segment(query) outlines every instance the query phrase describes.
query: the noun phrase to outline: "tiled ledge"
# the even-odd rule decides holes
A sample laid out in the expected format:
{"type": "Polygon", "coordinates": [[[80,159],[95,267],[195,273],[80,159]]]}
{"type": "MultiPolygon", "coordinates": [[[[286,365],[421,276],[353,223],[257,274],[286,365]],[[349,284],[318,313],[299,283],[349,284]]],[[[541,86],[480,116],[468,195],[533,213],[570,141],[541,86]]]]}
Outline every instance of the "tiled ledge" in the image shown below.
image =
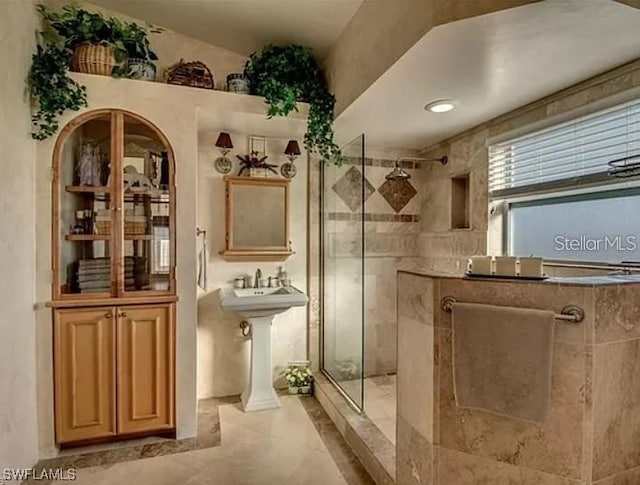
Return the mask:
{"type": "Polygon", "coordinates": [[[361,415],[348,405],[344,398],[324,375],[318,373],[314,378],[314,395],[345,439],[367,471],[378,485],[388,485],[395,484],[396,468],[396,448],[389,440],[371,421],[368,417],[361,415]]]}

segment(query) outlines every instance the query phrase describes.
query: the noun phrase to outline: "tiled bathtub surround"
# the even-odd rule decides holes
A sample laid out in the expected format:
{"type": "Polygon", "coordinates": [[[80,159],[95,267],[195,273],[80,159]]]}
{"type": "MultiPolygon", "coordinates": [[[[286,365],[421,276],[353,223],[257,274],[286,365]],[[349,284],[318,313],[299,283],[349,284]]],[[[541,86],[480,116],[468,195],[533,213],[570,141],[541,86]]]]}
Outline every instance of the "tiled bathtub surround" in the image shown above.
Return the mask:
{"type": "Polygon", "coordinates": [[[452,277],[441,277],[402,272],[398,276],[398,409],[397,478],[402,485],[416,483],[469,485],[504,483],[531,485],[620,485],[638,483],[640,458],[640,335],[635,325],[640,294],[640,283],[593,285],[586,279],[583,283],[481,281],[452,277]],[[537,424],[475,410],[457,409],[453,395],[451,314],[440,309],[440,299],[447,295],[454,296],[458,301],[551,310],[559,313],[564,305],[573,304],[585,309],[585,320],[577,326],[556,321],[552,370],[551,415],[545,423],[537,424]]]}

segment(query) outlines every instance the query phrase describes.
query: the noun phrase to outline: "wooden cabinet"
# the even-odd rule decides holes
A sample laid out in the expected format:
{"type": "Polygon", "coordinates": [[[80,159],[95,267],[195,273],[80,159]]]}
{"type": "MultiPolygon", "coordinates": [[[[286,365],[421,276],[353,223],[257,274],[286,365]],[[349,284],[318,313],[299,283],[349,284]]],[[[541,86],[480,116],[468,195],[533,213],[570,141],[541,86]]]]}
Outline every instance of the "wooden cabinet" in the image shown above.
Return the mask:
{"type": "Polygon", "coordinates": [[[173,317],[170,306],[142,306],[140,307],[124,307],[120,309],[117,326],[118,398],[118,433],[132,433],[152,429],[173,428],[173,404],[174,400],[173,377],[174,361],[173,317]]]}
{"type": "Polygon", "coordinates": [[[93,308],[76,310],[59,310],[55,312],[54,323],[54,369],[55,391],[56,436],[58,442],[78,441],[107,436],[116,434],[115,404],[116,390],[115,357],[116,353],[114,315],[112,308],[93,308]]]}
{"type": "Polygon", "coordinates": [[[80,114],[62,129],[54,145],[52,188],[52,300],[54,327],[54,393],[56,441],[61,444],[79,444],[94,440],[117,439],[154,432],[171,432],[175,427],[174,365],[176,281],[175,160],[173,151],[165,135],[151,122],[136,114],[120,109],[99,109],[80,114]]]}
{"type": "Polygon", "coordinates": [[[174,304],[116,307],[101,307],[86,309],[59,309],[54,311],[54,355],[56,438],[57,443],[80,442],[100,438],[121,436],[174,429],[174,359],[175,353],[174,304]]]}

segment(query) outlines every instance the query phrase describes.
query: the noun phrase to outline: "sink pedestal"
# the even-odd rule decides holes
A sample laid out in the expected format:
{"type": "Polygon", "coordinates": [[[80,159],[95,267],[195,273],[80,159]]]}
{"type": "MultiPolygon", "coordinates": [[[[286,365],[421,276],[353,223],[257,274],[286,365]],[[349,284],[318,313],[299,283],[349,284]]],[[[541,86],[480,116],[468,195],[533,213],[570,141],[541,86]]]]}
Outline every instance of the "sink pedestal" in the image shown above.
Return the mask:
{"type": "Polygon", "coordinates": [[[223,311],[233,312],[247,320],[251,325],[251,356],[249,382],[247,388],[241,395],[244,411],[256,411],[280,407],[280,403],[273,387],[272,380],[271,341],[271,324],[274,315],[282,313],[293,307],[305,306],[308,300],[305,294],[293,286],[265,288],[220,289],[220,305],[223,311]]]}
{"type": "Polygon", "coordinates": [[[251,326],[251,355],[249,379],[248,386],[241,396],[244,412],[257,411],[280,407],[280,403],[272,384],[271,341],[271,326],[273,315],[253,317],[247,318],[251,326]]]}

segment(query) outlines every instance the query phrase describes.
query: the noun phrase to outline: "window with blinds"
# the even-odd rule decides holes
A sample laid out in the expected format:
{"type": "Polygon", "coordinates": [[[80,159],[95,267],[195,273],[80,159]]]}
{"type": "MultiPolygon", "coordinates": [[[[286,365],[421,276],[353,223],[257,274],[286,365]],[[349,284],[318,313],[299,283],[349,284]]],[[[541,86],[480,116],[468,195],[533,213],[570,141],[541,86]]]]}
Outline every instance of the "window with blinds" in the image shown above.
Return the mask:
{"type": "Polygon", "coordinates": [[[522,193],[547,186],[578,185],[583,182],[606,177],[610,161],[636,157],[640,158],[640,99],[626,103],[497,144],[489,146],[489,191],[493,198],[502,195],[522,193]]]}

